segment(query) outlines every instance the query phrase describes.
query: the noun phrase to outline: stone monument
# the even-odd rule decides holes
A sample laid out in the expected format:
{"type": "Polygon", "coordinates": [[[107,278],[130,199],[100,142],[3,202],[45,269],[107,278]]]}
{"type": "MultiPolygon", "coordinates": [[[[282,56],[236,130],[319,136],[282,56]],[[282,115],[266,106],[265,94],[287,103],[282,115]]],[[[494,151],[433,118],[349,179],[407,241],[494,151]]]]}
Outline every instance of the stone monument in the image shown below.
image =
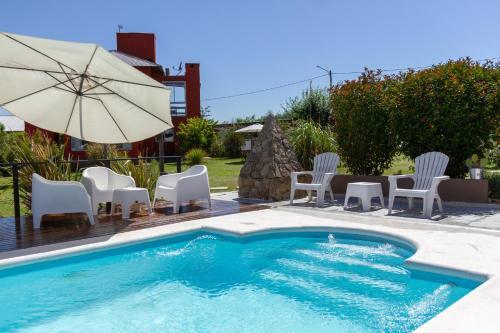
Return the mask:
{"type": "Polygon", "coordinates": [[[240,172],[239,179],[239,197],[257,199],[276,201],[288,199],[290,194],[291,172],[296,171],[301,171],[302,168],[291,146],[273,115],[269,115],[266,119],[264,126],[257,139],[240,172]]]}

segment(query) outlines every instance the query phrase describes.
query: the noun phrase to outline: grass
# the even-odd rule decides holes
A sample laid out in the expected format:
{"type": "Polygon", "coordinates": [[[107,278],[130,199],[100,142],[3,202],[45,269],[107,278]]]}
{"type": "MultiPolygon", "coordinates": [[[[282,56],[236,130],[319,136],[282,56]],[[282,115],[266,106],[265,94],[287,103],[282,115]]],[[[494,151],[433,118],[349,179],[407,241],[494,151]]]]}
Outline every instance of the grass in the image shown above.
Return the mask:
{"type": "MultiPolygon", "coordinates": [[[[240,158],[234,158],[230,159],[226,158],[206,158],[203,163],[207,166],[209,176],[209,180],[211,188],[218,187],[227,187],[227,190],[235,190],[238,185],[238,180],[239,172],[244,163],[244,160],[240,158]]],[[[165,171],[169,173],[176,172],[176,168],[175,164],[165,164],[165,171]]],[[[184,171],[189,168],[189,165],[183,164],[180,170],[184,171]]]]}

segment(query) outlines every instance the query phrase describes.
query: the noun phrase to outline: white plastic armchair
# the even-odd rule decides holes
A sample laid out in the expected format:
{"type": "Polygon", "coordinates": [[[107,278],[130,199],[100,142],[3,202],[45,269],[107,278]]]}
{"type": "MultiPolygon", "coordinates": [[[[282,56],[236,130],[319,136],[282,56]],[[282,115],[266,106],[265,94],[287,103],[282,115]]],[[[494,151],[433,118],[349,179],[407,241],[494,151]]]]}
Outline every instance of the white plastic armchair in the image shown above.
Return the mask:
{"type": "Polygon", "coordinates": [[[83,170],[81,181],[90,196],[94,215],[98,215],[98,209],[99,203],[112,201],[113,193],[114,190],[128,187],[135,187],[135,182],[132,177],[125,175],[118,174],[109,168],[103,167],[91,167],[83,170]]]}
{"type": "Polygon", "coordinates": [[[412,209],[413,203],[413,198],[423,198],[423,216],[427,218],[431,217],[434,200],[437,201],[440,212],[443,212],[441,199],[438,193],[438,187],[441,182],[450,178],[444,175],[449,159],[448,155],[438,152],[429,152],[418,156],[415,160],[415,174],[389,176],[389,198],[388,213],[391,215],[395,197],[407,197],[409,209],[412,209]],[[398,188],[397,180],[402,178],[409,178],[413,179],[414,185],[412,189],[406,189],[398,188]]]}
{"type": "Polygon", "coordinates": [[[184,172],[160,176],[157,181],[153,204],[153,208],[158,199],[162,199],[173,202],[174,213],[178,213],[180,205],[185,201],[196,200],[200,200],[204,199],[208,200],[209,207],[211,207],[210,191],[208,175],[206,166],[202,165],[195,165],[184,172]]]}
{"type": "Polygon", "coordinates": [[[296,190],[306,190],[308,194],[308,201],[312,200],[312,191],[316,191],[317,197],[317,206],[321,205],[324,201],[325,192],[329,192],[331,201],[333,201],[333,192],[331,186],[331,182],[336,173],[337,166],[340,160],[337,154],[333,153],[323,153],[315,156],[314,161],[313,171],[295,172],[291,172],[291,181],[290,204],[291,206],[293,204],[294,196],[296,190]],[[307,174],[312,175],[312,183],[300,183],[297,176],[307,174]]]}
{"type": "Polygon", "coordinates": [[[86,213],[91,224],[95,224],[89,195],[84,187],[80,182],[72,181],[51,181],[46,179],[35,173],[32,176],[32,205],[31,209],[33,214],[33,225],[35,229],[39,229],[43,215],[48,214],[79,213],[86,213]]]}

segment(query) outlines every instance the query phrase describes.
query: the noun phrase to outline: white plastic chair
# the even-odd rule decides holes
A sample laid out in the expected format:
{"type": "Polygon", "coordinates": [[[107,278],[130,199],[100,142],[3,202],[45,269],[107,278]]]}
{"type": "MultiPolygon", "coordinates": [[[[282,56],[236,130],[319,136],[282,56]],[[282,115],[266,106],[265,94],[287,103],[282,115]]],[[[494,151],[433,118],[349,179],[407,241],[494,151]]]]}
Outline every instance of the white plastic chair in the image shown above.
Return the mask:
{"type": "Polygon", "coordinates": [[[315,156],[314,161],[313,171],[295,172],[291,172],[291,182],[290,205],[293,205],[294,195],[296,190],[306,190],[308,194],[308,200],[312,201],[312,191],[316,191],[317,195],[317,206],[321,205],[324,201],[324,196],[327,191],[330,193],[330,199],[333,203],[333,191],[331,187],[331,182],[336,173],[337,166],[340,160],[337,154],[333,153],[323,153],[315,156]],[[297,176],[307,174],[312,175],[312,183],[300,183],[297,176]]]}
{"type": "Polygon", "coordinates": [[[418,156],[415,160],[415,174],[399,175],[389,176],[389,198],[388,213],[391,215],[395,197],[407,197],[409,209],[412,209],[413,203],[413,198],[423,198],[423,216],[427,218],[431,217],[434,200],[437,200],[438,206],[441,213],[443,211],[441,199],[438,193],[438,187],[440,182],[450,178],[444,175],[449,159],[448,155],[438,152],[429,152],[418,156]],[[397,187],[397,180],[402,178],[410,178],[414,180],[414,184],[413,189],[403,189],[397,187]]]}
{"type": "Polygon", "coordinates": [[[98,215],[98,209],[99,203],[106,202],[112,202],[113,194],[113,190],[129,187],[135,187],[135,182],[132,177],[125,175],[118,174],[109,168],[103,167],[91,167],[83,170],[81,181],[91,198],[92,206],[94,215],[98,215]]]}
{"type": "Polygon", "coordinates": [[[205,199],[208,200],[209,207],[211,207],[210,191],[208,175],[206,166],[202,165],[195,165],[184,172],[165,175],[159,177],[157,181],[153,203],[153,207],[155,206],[156,202],[159,198],[172,202],[173,204],[174,213],[178,213],[180,205],[185,201],[205,199]]]}
{"type": "Polygon", "coordinates": [[[80,182],[72,181],[51,181],[46,179],[35,173],[32,176],[32,205],[31,209],[33,214],[33,225],[35,229],[39,229],[43,215],[48,214],[79,213],[86,213],[91,224],[95,224],[89,195],[84,187],[80,182]]]}

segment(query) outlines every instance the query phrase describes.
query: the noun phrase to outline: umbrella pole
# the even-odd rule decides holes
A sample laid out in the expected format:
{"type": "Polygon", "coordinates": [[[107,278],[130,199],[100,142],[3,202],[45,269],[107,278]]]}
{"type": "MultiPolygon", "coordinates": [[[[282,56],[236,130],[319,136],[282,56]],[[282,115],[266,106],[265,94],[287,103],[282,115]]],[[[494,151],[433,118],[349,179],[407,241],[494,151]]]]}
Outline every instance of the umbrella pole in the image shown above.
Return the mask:
{"type": "Polygon", "coordinates": [[[107,144],[102,145],[104,146],[103,149],[104,157],[105,159],[109,159],[109,145],[107,144]]]}
{"type": "Polygon", "coordinates": [[[163,131],[159,136],[159,165],[160,175],[161,175],[165,174],[164,167],[164,146],[165,134],[163,131]]]}

